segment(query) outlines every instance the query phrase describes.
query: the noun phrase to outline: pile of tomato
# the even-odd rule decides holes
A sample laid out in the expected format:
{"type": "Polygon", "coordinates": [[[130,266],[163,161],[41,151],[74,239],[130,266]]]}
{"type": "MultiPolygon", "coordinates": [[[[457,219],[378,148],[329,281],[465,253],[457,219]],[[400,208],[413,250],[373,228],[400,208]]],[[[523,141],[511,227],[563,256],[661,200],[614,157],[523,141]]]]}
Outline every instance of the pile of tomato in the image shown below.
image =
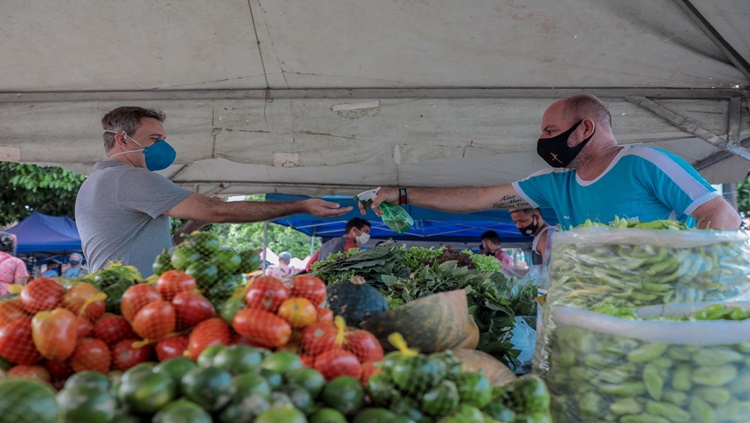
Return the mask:
{"type": "Polygon", "coordinates": [[[299,354],[306,365],[320,371],[328,381],[341,376],[350,376],[358,379],[369,376],[374,369],[374,363],[383,359],[383,349],[375,336],[364,330],[346,328],[345,324],[338,316],[335,323],[332,310],[322,307],[326,297],[326,284],[319,278],[303,275],[293,279],[291,287],[287,287],[278,279],[266,276],[255,279],[247,288],[243,297],[225,305],[222,315],[240,336],[240,342],[281,351],[289,351],[299,354]]]}

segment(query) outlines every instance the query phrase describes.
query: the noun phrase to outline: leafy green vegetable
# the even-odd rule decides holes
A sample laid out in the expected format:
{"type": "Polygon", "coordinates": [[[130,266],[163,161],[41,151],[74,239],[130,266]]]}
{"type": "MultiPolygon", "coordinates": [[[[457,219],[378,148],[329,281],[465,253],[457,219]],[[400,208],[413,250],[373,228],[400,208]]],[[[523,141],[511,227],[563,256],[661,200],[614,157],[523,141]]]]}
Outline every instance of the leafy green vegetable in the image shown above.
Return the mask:
{"type": "Polygon", "coordinates": [[[395,244],[384,244],[368,250],[358,251],[350,250],[345,253],[329,257],[318,266],[313,265],[313,275],[321,278],[329,284],[348,281],[356,274],[361,276],[368,282],[377,287],[377,283],[381,281],[382,275],[394,275],[400,277],[408,275],[408,271],[403,262],[403,253],[401,248],[395,244]]]}

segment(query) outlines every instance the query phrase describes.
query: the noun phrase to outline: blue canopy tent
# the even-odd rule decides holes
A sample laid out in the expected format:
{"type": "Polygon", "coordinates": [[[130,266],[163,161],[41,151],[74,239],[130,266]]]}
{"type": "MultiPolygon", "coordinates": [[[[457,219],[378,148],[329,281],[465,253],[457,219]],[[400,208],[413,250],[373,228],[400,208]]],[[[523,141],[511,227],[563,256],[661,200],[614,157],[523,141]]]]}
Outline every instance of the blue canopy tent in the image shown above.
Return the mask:
{"type": "MultiPolygon", "coordinates": [[[[489,230],[497,232],[504,244],[517,245],[530,243],[533,238],[520,235],[507,210],[494,210],[471,213],[448,213],[409,205],[404,206],[415,221],[413,228],[401,235],[389,229],[373,211],[368,209],[366,216],[361,215],[353,198],[341,196],[322,197],[327,200],[336,202],[344,206],[353,206],[354,210],[338,218],[325,219],[306,214],[299,214],[276,220],[272,223],[285,225],[312,236],[331,237],[343,235],[346,222],[355,217],[362,217],[371,222],[371,238],[376,240],[391,238],[398,241],[425,241],[437,244],[452,244],[467,243],[478,244],[481,234],[489,230]]],[[[266,201],[288,201],[304,199],[309,197],[296,195],[266,194],[266,201]]],[[[547,222],[553,225],[557,224],[557,217],[552,209],[542,209],[542,215],[547,222]]]]}
{"type": "Polygon", "coordinates": [[[18,255],[61,253],[81,251],[81,240],[74,220],[64,216],[51,216],[35,212],[15,226],[5,231],[16,235],[18,242],[16,251],[18,255]]]}

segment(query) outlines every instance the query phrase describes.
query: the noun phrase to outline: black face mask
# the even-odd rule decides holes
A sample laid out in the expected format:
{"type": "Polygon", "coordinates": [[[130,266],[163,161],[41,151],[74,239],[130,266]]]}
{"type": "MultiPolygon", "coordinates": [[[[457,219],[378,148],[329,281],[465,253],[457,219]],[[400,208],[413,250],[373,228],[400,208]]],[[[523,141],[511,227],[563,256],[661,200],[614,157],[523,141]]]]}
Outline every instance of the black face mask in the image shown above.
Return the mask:
{"type": "Polygon", "coordinates": [[[568,138],[577,128],[581,124],[582,120],[580,120],[568,130],[554,137],[539,139],[537,145],[537,154],[541,157],[551,166],[560,168],[565,167],[570,164],[585,146],[589,140],[593,137],[594,133],[590,136],[574,147],[568,147],[568,138]]]}
{"type": "Polygon", "coordinates": [[[538,222],[534,222],[532,219],[532,223],[524,227],[518,228],[520,233],[523,235],[530,236],[534,234],[535,233],[539,226],[538,222]]]}

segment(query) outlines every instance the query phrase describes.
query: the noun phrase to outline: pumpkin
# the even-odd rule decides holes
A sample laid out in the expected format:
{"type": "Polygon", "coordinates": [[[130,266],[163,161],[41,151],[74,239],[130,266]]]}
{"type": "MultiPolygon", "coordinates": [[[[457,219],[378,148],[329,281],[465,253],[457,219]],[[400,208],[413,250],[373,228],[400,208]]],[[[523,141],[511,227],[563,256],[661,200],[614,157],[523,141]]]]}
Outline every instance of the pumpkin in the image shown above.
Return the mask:
{"type": "Polygon", "coordinates": [[[386,299],[377,289],[367,284],[362,276],[355,275],[350,282],[343,282],[329,285],[327,289],[328,305],[335,315],[341,315],[345,320],[347,325],[356,327],[360,326],[361,322],[385,312],[389,309],[386,299]]]}
{"type": "Polygon", "coordinates": [[[392,333],[398,332],[402,335],[409,347],[414,348],[425,354],[442,351],[455,347],[465,339],[469,318],[466,294],[464,290],[457,290],[430,295],[405,304],[399,307],[383,313],[362,323],[361,326],[375,335],[386,352],[395,350],[388,340],[388,336],[392,333]]]}
{"type": "Polygon", "coordinates": [[[466,335],[464,339],[457,345],[453,348],[475,349],[478,345],[480,337],[480,334],[478,326],[472,316],[469,316],[466,331],[466,335]]]}
{"type": "Polygon", "coordinates": [[[488,378],[493,386],[502,386],[517,379],[514,373],[503,363],[499,361],[492,356],[484,352],[473,349],[456,348],[452,350],[453,355],[461,362],[461,368],[463,372],[484,371],[484,376],[488,378]]]}

